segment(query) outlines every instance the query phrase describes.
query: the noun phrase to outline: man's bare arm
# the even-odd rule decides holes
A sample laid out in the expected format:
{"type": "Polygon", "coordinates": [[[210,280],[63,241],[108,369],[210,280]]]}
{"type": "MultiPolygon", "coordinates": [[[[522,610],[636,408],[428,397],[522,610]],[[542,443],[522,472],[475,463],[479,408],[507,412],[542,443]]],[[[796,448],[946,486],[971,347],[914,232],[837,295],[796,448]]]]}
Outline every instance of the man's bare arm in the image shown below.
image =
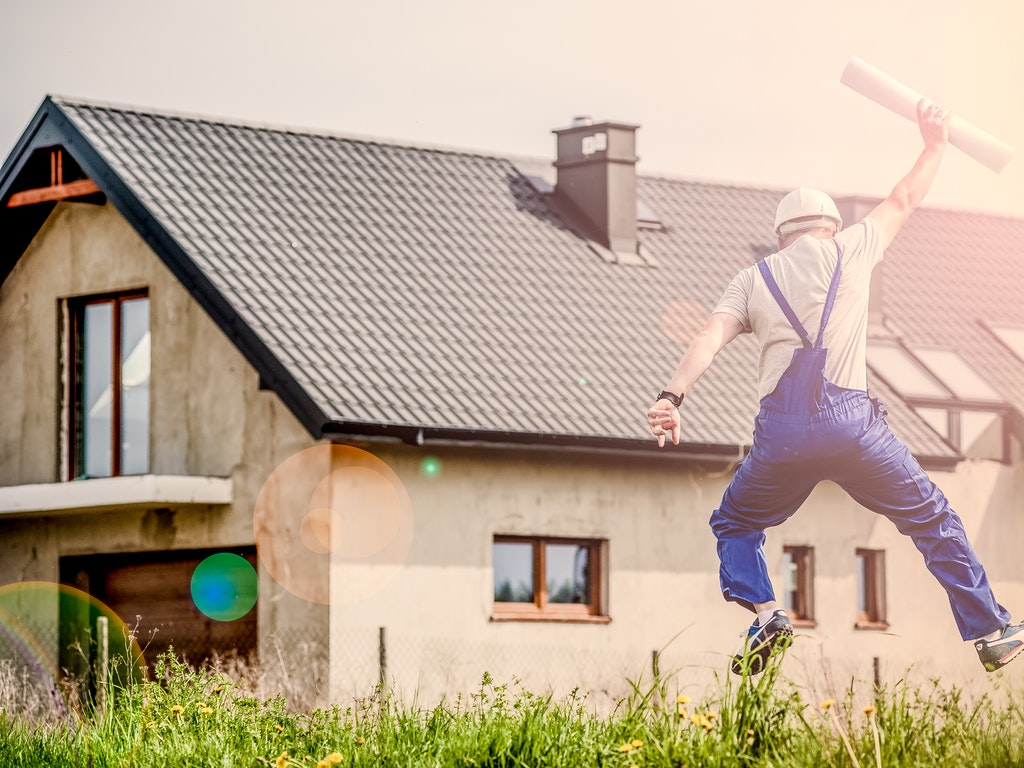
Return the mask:
{"type": "MultiPolygon", "coordinates": [[[[669,392],[684,396],[709,367],[717,353],[734,339],[744,330],[741,322],[731,314],[719,312],[712,314],[703,329],[690,344],[665,388],[669,392]]],[[[659,399],[648,411],[648,419],[652,432],[658,439],[659,447],[664,446],[666,435],[671,435],[673,444],[678,444],[680,437],[680,419],[678,409],[667,399],[659,399]]]]}
{"type": "Polygon", "coordinates": [[[933,184],[948,142],[948,126],[950,112],[923,99],[917,105],[918,124],[925,145],[911,170],[894,187],[887,198],[868,214],[875,224],[884,248],[888,246],[914,210],[918,207],[933,184]]]}

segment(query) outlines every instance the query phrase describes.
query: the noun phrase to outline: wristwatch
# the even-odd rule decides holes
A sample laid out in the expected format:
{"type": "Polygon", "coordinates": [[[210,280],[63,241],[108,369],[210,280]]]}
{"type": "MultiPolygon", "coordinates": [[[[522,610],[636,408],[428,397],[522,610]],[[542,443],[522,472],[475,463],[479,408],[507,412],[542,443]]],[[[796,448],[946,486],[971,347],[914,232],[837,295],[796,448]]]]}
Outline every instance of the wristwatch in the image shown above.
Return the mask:
{"type": "Polygon", "coordinates": [[[679,408],[684,400],[684,394],[677,395],[669,391],[663,390],[657,395],[656,401],[663,399],[667,400],[672,403],[674,407],[679,408]]]}

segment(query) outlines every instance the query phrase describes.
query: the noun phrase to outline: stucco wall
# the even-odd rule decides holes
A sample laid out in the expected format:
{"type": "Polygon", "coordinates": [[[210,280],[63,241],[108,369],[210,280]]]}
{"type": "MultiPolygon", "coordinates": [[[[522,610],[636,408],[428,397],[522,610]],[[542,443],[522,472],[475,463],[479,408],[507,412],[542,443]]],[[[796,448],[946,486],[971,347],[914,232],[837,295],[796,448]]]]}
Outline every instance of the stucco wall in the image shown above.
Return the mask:
{"type": "MultiPolygon", "coordinates": [[[[58,450],[60,372],[58,351],[60,298],[143,288],[149,291],[152,352],[150,394],[150,473],[155,474],[230,477],[235,501],[229,506],[192,506],[168,510],[138,509],[119,511],[94,510],[55,516],[0,520],[0,583],[58,579],[58,558],[65,555],[253,545],[253,507],[263,482],[280,462],[313,441],[275,394],[260,389],[257,373],[167,268],[113,207],[60,203],[0,289],[0,380],[4,383],[5,407],[0,408],[0,485],[56,483],[60,477],[58,450]]],[[[263,637],[311,628],[326,639],[326,610],[291,596],[262,570],[259,620],[263,637]]]]}
{"type": "MultiPolygon", "coordinates": [[[[714,540],[706,521],[726,485],[729,472],[704,472],[671,460],[431,448],[376,448],[376,452],[400,475],[414,504],[415,534],[407,560],[389,583],[361,601],[332,608],[332,693],[340,699],[376,682],[379,627],[384,627],[387,676],[405,695],[417,694],[422,702],[457,689],[472,690],[484,672],[544,689],[569,690],[578,683],[607,693],[610,701],[627,691],[626,680],[650,675],[652,651],[661,651],[661,672],[680,671],[679,684],[700,688],[722,673],[751,615],[720,598],[714,540]],[[605,538],[609,543],[609,624],[492,622],[491,544],[495,533],[605,538]],[[441,472],[427,477],[419,468],[426,455],[440,459],[441,472]]],[[[933,581],[916,549],[887,522],[854,503],[836,485],[821,484],[795,518],[768,533],[767,557],[777,586],[782,580],[782,546],[792,544],[815,546],[816,629],[804,629],[786,660],[786,674],[826,693],[840,693],[853,677],[871,684],[874,658],[878,656],[883,678],[892,682],[910,673],[983,686],[989,684],[971,646],[961,642],[944,593],[933,581]],[[855,630],[856,608],[855,551],[859,546],[886,550],[888,631],[855,630]]],[[[1021,469],[990,463],[962,463],[955,472],[934,475],[962,516],[1003,603],[1024,613],[1024,578],[1016,551],[1024,526],[1021,510],[1021,469]]],[[[333,572],[335,589],[357,576],[347,564],[333,572]]]]}
{"type": "MultiPolygon", "coordinates": [[[[397,564],[363,565],[336,556],[329,581],[332,696],[365,695],[377,680],[379,627],[385,627],[388,682],[424,700],[473,688],[484,671],[536,687],[582,685],[613,698],[627,691],[626,679],[650,674],[652,652],[662,650],[661,671],[680,671],[680,684],[701,687],[723,670],[750,615],[719,598],[714,540],[706,523],[729,478],[729,471],[709,471],[666,457],[625,457],[606,454],[358,443],[391,467],[409,498],[412,530],[408,551],[397,564]],[[492,621],[492,541],[495,534],[591,537],[608,540],[608,624],[492,621]],[[427,457],[440,461],[438,472],[422,471],[427,457]]],[[[111,207],[60,204],[0,290],[0,374],[7,402],[0,412],[0,485],[57,481],[58,301],[61,297],[144,287],[149,288],[152,332],[151,463],[153,473],[223,476],[234,480],[234,503],[228,508],[190,507],[167,513],[139,510],[0,520],[0,583],[56,578],[60,555],[253,544],[253,512],[260,492],[281,463],[316,445],[274,394],[260,390],[257,374],[154,254],[111,207]]],[[[816,547],[816,629],[804,630],[786,661],[786,673],[819,685],[846,685],[852,676],[870,681],[872,659],[878,656],[888,679],[900,678],[912,663],[923,672],[985,680],[971,648],[960,643],[943,592],[932,582],[912,544],[832,486],[824,483],[793,520],[769,534],[768,559],[778,583],[785,543],[816,547]],[[889,632],[854,631],[855,597],[854,550],[861,545],[887,550],[889,632]]],[[[1019,457],[1012,466],[974,461],[935,476],[959,510],[1004,604],[1024,613],[1024,567],[1016,551],[1024,529],[1024,484],[1019,457]]],[[[310,639],[325,628],[327,608],[281,587],[261,565],[260,627],[265,638],[286,639],[285,656],[296,654],[295,637],[310,639]]],[[[293,493],[294,511],[280,525],[295,541],[310,542],[300,522],[310,510],[309,490],[293,493]]],[[[394,534],[395,515],[361,517],[364,532],[378,539],[394,534]]]]}

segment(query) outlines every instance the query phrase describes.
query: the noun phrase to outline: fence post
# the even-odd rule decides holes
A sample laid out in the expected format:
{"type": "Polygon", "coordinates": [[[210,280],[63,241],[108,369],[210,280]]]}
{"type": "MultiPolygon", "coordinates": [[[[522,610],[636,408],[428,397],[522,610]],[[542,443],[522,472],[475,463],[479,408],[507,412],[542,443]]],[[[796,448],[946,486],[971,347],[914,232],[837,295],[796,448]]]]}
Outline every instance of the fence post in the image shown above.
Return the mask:
{"type": "Polygon", "coordinates": [[[109,677],[109,624],[107,616],[98,616],[96,620],[96,634],[97,648],[95,673],[96,677],[96,711],[98,715],[103,716],[107,700],[107,692],[109,677]]]}
{"type": "Polygon", "coordinates": [[[381,626],[379,629],[378,653],[379,679],[380,687],[382,692],[387,688],[387,657],[386,646],[385,627],[381,626]]]}

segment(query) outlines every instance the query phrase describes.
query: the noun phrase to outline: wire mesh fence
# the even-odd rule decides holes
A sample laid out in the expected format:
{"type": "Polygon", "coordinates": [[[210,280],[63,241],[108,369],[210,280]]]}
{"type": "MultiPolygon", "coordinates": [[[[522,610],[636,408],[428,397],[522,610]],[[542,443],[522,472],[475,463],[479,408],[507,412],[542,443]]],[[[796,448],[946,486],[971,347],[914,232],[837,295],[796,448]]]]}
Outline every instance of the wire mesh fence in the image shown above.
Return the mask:
{"type": "MultiPolygon", "coordinates": [[[[639,643],[633,647],[589,647],[541,640],[523,641],[431,635],[401,627],[340,627],[331,632],[325,625],[280,627],[244,638],[242,648],[213,642],[201,635],[176,634],[157,644],[152,637],[138,637],[148,676],[153,676],[159,654],[170,652],[192,667],[211,667],[229,676],[254,695],[263,699],[283,695],[291,709],[300,711],[367,698],[382,690],[404,702],[428,706],[478,694],[485,674],[495,682],[559,698],[574,692],[586,696],[597,709],[611,709],[638,685],[647,685],[656,672],[671,672],[685,665],[700,667],[701,660],[670,650],[661,654],[639,643]]],[[[0,663],[5,663],[9,677],[39,690],[31,698],[32,706],[43,707],[57,689],[74,680],[79,699],[89,696],[100,679],[96,664],[102,657],[93,639],[76,638],[74,648],[62,648],[57,626],[34,627],[34,655],[13,638],[0,634],[0,663]]]]}
{"type": "MultiPolygon", "coordinates": [[[[392,628],[344,628],[331,635],[331,698],[336,701],[362,697],[379,686],[406,702],[428,706],[479,693],[484,675],[497,683],[559,698],[574,692],[587,697],[598,709],[611,709],[637,686],[650,685],[656,672],[670,672],[698,660],[677,654],[664,654],[639,644],[629,648],[590,647],[550,642],[510,642],[442,636],[428,636],[392,628]]],[[[707,667],[694,676],[694,680],[709,678],[714,671],[707,667]]]]}

